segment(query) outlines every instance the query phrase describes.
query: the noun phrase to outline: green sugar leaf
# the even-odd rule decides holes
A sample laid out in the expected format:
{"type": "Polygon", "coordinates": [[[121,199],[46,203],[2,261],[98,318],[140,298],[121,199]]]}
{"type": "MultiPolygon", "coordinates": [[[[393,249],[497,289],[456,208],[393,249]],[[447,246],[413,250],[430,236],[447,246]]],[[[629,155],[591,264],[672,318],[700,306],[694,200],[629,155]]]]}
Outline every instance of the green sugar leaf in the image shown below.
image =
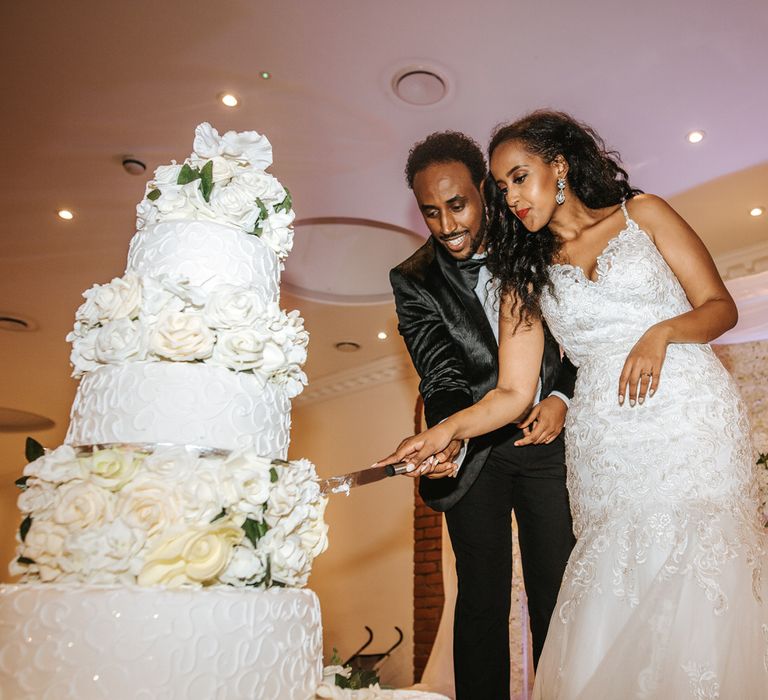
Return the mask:
{"type": "Polygon", "coordinates": [[[37,562],[27,557],[21,556],[17,558],[17,563],[25,565],[33,565],[37,562]]]}
{"type": "Polygon", "coordinates": [[[221,512],[217,515],[211,520],[211,523],[215,522],[220,519],[226,516],[226,509],[222,508],[221,512]]]}
{"type": "Polygon", "coordinates": [[[20,526],[19,531],[20,537],[22,542],[24,542],[27,535],[32,524],[32,519],[30,515],[27,515],[22,522],[20,526]]]}
{"type": "Polygon", "coordinates": [[[289,212],[292,208],[292,199],[290,193],[286,188],[286,195],[282,202],[277,205],[274,209],[275,213],[279,213],[281,211],[289,212]]]}
{"type": "Polygon", "coordinates": [[[32,462],[44,455],[44,449],[42,445],[31,437],[27,437],[25,447],[25,456],[28,462],[32,462]]]}
{"type": "Polygon", "coordinates": [[[260,198],[256,198],[255,201],[260,210],[259,221],[262,221],[269,217],[268,209],[264,202],[260,198]]]}
{"type": "Polygon", "coordinates": [[[22,490],[26,490],[27,486],[27,481],[29,478],[29,476],[22,476],[14,482],[17,487],[22,490]]]}
{"type": "Polygon", "coordinates": [[[188,164],[184,164],[179,173],[177,180],[177,184],[181,185],[190,183],[200,178],[201,176],[200,171],[196,168],[191,168],[188,164]]]}
{"type": "Polygon", "coordinates": [[[256,547],[259,539],[264,536],[269,529],[268,525],[264,522],[259,522],[249,518],[245,520],[242,526],[244,532],[248,540],[256,547]]]}
{"type": "Polygon", "coordinates": [[[271,483],[276,483],[278,479],[278,474],[275,468],[271,466],[270,471],[270,479],[271,483]]]}
{"type": "Polygon", "coordinates": [[[213,184],[213,161],[207,161],[200,172],[200,185],[201,193],[205,201],[209,203],[213,184]]]}
{"type": "Polygon", "coordinates": [[[146,195],[148,200],[153,201],[157,200],[161,195],[161,191],[158,189],[153,189],[146,195]]]}

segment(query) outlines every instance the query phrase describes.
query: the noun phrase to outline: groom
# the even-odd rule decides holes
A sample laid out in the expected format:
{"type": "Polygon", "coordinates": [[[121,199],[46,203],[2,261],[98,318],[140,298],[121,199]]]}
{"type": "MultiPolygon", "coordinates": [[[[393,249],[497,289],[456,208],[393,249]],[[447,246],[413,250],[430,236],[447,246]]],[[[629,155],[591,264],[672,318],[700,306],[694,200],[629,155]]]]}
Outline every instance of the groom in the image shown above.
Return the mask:
{"type": "MultiPolygon", "coordinates": [[[[454,440],[420,481],[419,488],[424,501],[435,510],[444,511],[456,559],[458,586],[454,631],[454,663],[457,700],[498,700],[509,697],[509,619],[512,569],[511,512],[515,510],[533,642],[534,664],[538,661],[568,556],[574,544],[566,487],[562,427],[575,380],[575,369],[567,360],[562,364],[558,345],[548,335],[543,356],[537,404],[520,427],[511,424],[491,434],[470,440],[466,446],[454,440]]],[[[482,186],[487,170],[483,153],[471,138],[456,132],[434,133],[411,149],[405,173],[431,235],[426,244],[390,272],[400,330],[419,376],[427,423],[430,427],[478,400],[497,384],[498,308],[487,286],[490,276],[485,265],[486,217],[482,186]]]]}

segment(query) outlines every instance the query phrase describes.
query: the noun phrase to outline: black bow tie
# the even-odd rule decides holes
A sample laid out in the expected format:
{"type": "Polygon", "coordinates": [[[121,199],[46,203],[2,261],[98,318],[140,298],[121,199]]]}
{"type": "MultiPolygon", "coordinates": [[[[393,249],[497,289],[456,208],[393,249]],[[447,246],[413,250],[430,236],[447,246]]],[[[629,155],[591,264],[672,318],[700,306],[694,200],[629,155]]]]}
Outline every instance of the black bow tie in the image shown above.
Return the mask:
{"type": "Polygon", "coordinates": [[[464,280],[473,292],[477,285],[479,276],[480,269],[486,265],[486,256],[477,258],[473,257],[465,260],[457,261],[457,266],[464,280]]]}

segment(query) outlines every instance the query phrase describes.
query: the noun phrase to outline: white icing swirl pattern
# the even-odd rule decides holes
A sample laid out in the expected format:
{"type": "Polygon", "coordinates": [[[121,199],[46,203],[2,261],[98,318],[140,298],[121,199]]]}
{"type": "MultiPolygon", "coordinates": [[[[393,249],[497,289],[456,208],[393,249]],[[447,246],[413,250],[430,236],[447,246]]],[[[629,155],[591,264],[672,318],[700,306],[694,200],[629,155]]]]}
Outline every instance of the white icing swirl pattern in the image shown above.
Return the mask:
{"type": "Polygon", "coordinates": [[[257,375],[233,372],[225,368],[195,363],[150,362],[101,367],[85,375],[80,384],[71,411],[71,420],[65,443],[77,445],[123,442],[188,444],[224,449],[254,448],[261,456],[284,459],[287,453],[290,425],[290,402],[284,390],[278,385],[263,382],[257,375]]]}
{"type": "Polygon", "coordinates": [[[153,225],[135,234],[130,244],[126,272],[160,279],[165,277],[176,280],[185,279],[192,285],[211,292],[218,285],[226,284],[265,290],[267,298],[279,300],[280,265],[276,254],[257,237],[232,227],[209,221],[172,221],[153,225]]]}
{"type": "Polygon", "coordinates": [[[314,593],[305,589],[236,590],[216,587],[203,590],[167,590],[155,588],[48,585],[0,586],[0,697],[12,699],[60,700],[64,698],[139,700],[189,700],[193,698],[240,700],[310,700],[321,679],[322,632],[319,601],[314,593]]]}

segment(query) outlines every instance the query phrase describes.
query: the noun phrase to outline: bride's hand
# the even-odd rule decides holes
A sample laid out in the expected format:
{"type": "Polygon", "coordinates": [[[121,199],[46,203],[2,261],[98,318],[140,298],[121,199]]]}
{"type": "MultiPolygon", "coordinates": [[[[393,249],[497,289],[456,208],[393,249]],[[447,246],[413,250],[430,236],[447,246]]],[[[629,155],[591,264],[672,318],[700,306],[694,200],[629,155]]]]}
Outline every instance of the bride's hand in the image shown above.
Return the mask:
{"type": "Polygon", "coordinates": [[[662,326],[651,326],[637,342],[628,355],[620,376],[618,398],[619,404],[623,405],[628,389],[630,406],[634,406],[636,402],[642,404],[647,396],[651,398],[658,389],[661,371],[669,342],[667,332],[662,326]]]}
{"type": "Polygon", "coordinates": [[[443,422],[426,431],[406,439],[401,442],[396,451],[387,457],[377,462],[375,466],[379,466],[401,462],[406,462],[409,466],[408,472],[416,475],[425,473],[441,466],[436,459],[430,459],[447,448],[454,438],[451,430],[447,423],[443,422]]]}

